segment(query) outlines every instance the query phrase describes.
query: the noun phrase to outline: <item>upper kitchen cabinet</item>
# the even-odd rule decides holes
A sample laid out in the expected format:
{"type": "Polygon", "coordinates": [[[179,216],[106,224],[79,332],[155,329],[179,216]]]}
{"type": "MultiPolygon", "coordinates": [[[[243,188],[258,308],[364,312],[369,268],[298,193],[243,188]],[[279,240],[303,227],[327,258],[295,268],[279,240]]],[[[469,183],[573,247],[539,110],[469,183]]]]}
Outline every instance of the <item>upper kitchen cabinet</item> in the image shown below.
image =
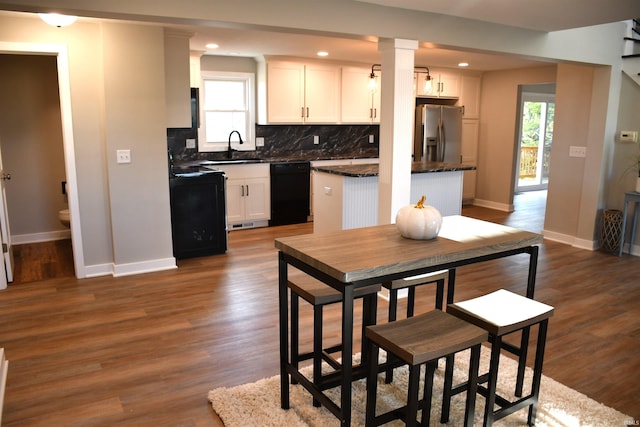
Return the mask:
{"type": "Polygon", "coordinates": [[[430,69],[431,83],[430,85],[425,85],[426,73],[420,72],[416,74],[416,96],[421,97],[448,98],[458,98],[460,95],[461,77],[459,73],[452,71],[430,69]]]}
{"type": "Polygon", "coordinates": [[[341,89],[341,123],[379,123],[380,119],[379,115],[380,109],[380,92],[381,73],[377,71],[376,84],[374,88],[370,87],[370,69],[366,68],[352,67],[342,67],[341,89]]]}
{"type": "Polygon", "coordinates": [[[272,124],[281,123],[337,123],[340,119],[340,67],[335,65],[290,62],[270,61],[267,65],[267,122],[272,124]]]}
{"type": "Polygon", "coordinates": [[[164,35],[165,59],[165,89],[167,121],[166,128],[191,128],[191,111],[190,70],[190,55],[189,40],[192,34],[165,29],[164,35]]]}
{"type": "Polygon", "coordinates": [[[479,119],[480,113],[480,99],[481,77],[474,75],[465,75],[467,74],[461,76],[461,87],[459,105],[463,106],[463,117],[466,119],[479,119]]]}

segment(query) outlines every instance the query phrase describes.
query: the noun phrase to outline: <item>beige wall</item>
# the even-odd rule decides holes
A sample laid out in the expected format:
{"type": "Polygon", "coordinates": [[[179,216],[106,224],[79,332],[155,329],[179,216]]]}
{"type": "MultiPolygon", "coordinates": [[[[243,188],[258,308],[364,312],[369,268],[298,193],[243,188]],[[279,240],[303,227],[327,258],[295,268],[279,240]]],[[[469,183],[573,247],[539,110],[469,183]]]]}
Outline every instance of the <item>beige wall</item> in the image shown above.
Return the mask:
{"type": "MultiPolygon", "coordinates": [[[[7,42],[62,44],[68,47],[72,115],[84,258],[87,265],[106,266],[119,265],[143,271],[146,262],[164,261],[171,256],[164,107],[163,33],[150,25],[83,20],[67,28],[50,28],[33,15],[26,18],[2,15],[0,19],[0,41],[7,42]],[[116,148],[132,149],[133,164],[126,166],[114,164],[116,148]]],[[[601,151],[586,161],[595,163],[583,169],[580,209],[586,211],[572,227],[583,239],[607,190],[602,184],[603,176],[612,173],[603,162],[603,156],[615,130],[620,83],[619,69],[624,27],[621,23],[549,34],[459,19],[341,0],[285,0],[276,4],[255,0],[205,2],[188,0],[178,3],[171,0],[159,0],[146,6],[133,2],[78,2],[74,0],[26,0],[18,2],[0,1],[0,10],[41,10],[59,5],[61,11],[89,8],[80,15],[174,22],[178,18],[200,22],[210,21],[253,24],[265,27],[283,27],[296,30],[428,41],[441,45],[596,64],[611,64],[613,68],[610,78],[601,69],[593,82],[601,82],[608,90],[596,87],[597,100],[589,106],[587,141],[589,152],[601,151]]],[[[489,73],[484,80],[480,139],[478,196],[499,205],[509,205],[509,189],[512,184],[516,87],[523,84],[551,81],[556,68],[549,66],[537,71],[516,70],[500,74],[489,73]]],[[[570,122],[572,128],[584,126],[584,122],[570,122]]],[[[561,220],[557,225],[565,231],[561,220]]]]}
{"type": "Polygon", "coordinates": [[[117,23],[80,22],[66,28],[52,28],[35,17],[24,18],[0,16],[0,40],[6,42],[64,45],[68,49],[73,132],[84,260],[90,275],[169,268],[173,265],[168,190],[164,82],[164,38],[162,27],[117,23]],[[131,149],[133,159],[131,165],[115,165],[115,151],[118,147],[131,149]]]}
{"type": "Polygon", "coordinates": [[[13,242],[51,237],[55,237],[57,231],[66,230],[58,219],[58,211],[67,208],[66,199],[61,190],[61,182],[66,180],[64,161],[56,60],[55,56],[15,55],[0,55],[0,145],[4,172],[11,174],[12,179],[5,182],[10,225],[13,242]]]}
{"type": "Polygon", "coordinates": [[[504,210],[513,210],[513,192],[515,172],[515,159],[518,98],[518,85],[551,83],[556,81],[556,66],[551,65],[546,67],[498,71],[484,73],[482,78],[481,107],[476,196],[477,204],[504,210]]]}

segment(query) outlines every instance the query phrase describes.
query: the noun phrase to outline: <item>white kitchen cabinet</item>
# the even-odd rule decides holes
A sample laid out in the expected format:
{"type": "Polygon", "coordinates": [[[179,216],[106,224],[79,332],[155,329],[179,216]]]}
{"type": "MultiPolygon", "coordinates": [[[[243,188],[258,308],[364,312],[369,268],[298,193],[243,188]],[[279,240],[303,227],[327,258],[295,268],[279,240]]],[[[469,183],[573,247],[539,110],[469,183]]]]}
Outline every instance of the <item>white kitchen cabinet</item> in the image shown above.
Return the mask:
{"type": "Polygon", "coordinates": [[[366,68],[352,67],[343,67],[341,79],[341,123],[380,123],[380,92],[381,73],[378,71],[376,75],[376,85],[374,89],[370,88],[370,69],[366,68]]]}
{"type": "Polygon", "coordinates": [[[165,30],[164,36],[165,64],[165,93],[167,117],[166,128],[190,128],[192,125],[191,111],[190,80],[190,57],[189,42],[190,34],[182,32],[170,30],[165,30]]]}
{"type": "MultiPolygon", "coordinates": [[[[478,162],[478,148],[479,126],[479,121],[476,119],[463,119],[462,124],[462,137],[461,150],[462,164],[477,166],[478,162]]],[[[471,201],[475,198],[476,180],[477,170],[470,170],[468,171],[464,171],[463,184],[463,191],[462,198],[464,203],[471,201]]]]}
{"type": "Polygon", "coordinates": [[[438,70],[430,70],[431,82],[431,91],[427,91],[425,88],[425,83],[426,73],[419,72],[415,74],[415,88],[416,96],[421,97],[448,98],[458,98],[460,94],[461,78],[460,73],[454,71],[438,70]]]}
{"type": "Polygon", "coordinates": [[[268,163],[258,163],[256,164],[230,165],[220,165],[218,168],[224,171],[227,177],[226,189],[227,215],[227,221],[229,229],[249,228],[267,226],[270,218],[270,167],[268,163]]]}
{"type": "Polygon", "coordinates": [[[340,101],[340,67],[335,65],[274,61],[267,63],[267,119],[269,123],[339,123],[340,101]]]}
{"type": "Polygon", "coordinates": [[[479,119],[480,115],[480,100],[481,78],[480,76],[470,75],[463,75],[461,78],[461,85],[459,105],[463,106],[463,117],[470,119],[479,119]]]}

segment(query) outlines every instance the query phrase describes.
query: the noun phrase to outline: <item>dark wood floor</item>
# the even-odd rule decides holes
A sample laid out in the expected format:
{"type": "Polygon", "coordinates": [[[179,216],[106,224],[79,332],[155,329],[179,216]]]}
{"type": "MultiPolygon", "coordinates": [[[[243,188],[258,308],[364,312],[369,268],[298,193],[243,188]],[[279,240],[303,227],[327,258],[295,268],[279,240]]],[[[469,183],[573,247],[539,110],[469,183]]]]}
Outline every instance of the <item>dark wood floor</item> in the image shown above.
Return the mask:
{"type": "MultiPolygon", "coordinates": [[[[77,280],[70,276],[16,283],[0,293],[0,342],[10,362],[3,418],[4,426],[206,426],[219,425],[205,398],[210,389],[249,382],[278,373],[277,294],[276,290],[277,264],[273,238],[312,231],[311,224],[306,224],[230,232],[230,248],[228,254],[180,261],[177,270],[118,278],[104,277],[77,280]]],[[[567,245],[545,241],[540,250],[536,298],[556,307],[555,316],[551,319],[544,370],[546,375],[640,420],[640,317],[637,304],[640,299],[640,258],[575,249],[567,245]]],[[[471,297],[502,287],[522,293],[525,287],[527,258],[522,256],[459,269],[457,276],[457,299],[471,297]]],[[[476,207],[464,207],[466,215],[538,231],[543,227],[539,213],[530,217],[534,207],[518,206],[514,215],[476,207]]],[[[339,312],[331,309],[326,313],[327,336],[338,334],[339,312]]],[[[427,307],[432,298],[429,288],[418,292],[419,301],[427,307]]],[[[303,325],[311,325],[311,311],[303,310],[303,325]]],[[[305,342],[309,343],[309,328],[303,328],[305,342]]],[[[384,301],[380,300],[381,314],[386,308],[384,301]]]]}

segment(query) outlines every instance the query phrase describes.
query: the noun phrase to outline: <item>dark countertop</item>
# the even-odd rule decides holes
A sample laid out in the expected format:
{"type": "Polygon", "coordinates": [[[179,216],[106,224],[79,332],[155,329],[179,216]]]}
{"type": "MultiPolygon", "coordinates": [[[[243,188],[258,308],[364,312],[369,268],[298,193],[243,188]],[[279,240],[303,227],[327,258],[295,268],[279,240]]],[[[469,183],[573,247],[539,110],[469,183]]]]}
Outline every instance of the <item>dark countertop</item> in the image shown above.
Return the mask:
{"type": "MultiPolygon", "coordinates": [[[[318,166],[313,166],[311,170],[350,177],[362,177],[377,176],[379,172],[379,164],[357,164],[355,165],[318,166]]],[[[475,166],[466,165],[455,163],[429,162],[412,162],[411,174],[446,172],[455,171],[476,170],[475,166]]]]}

